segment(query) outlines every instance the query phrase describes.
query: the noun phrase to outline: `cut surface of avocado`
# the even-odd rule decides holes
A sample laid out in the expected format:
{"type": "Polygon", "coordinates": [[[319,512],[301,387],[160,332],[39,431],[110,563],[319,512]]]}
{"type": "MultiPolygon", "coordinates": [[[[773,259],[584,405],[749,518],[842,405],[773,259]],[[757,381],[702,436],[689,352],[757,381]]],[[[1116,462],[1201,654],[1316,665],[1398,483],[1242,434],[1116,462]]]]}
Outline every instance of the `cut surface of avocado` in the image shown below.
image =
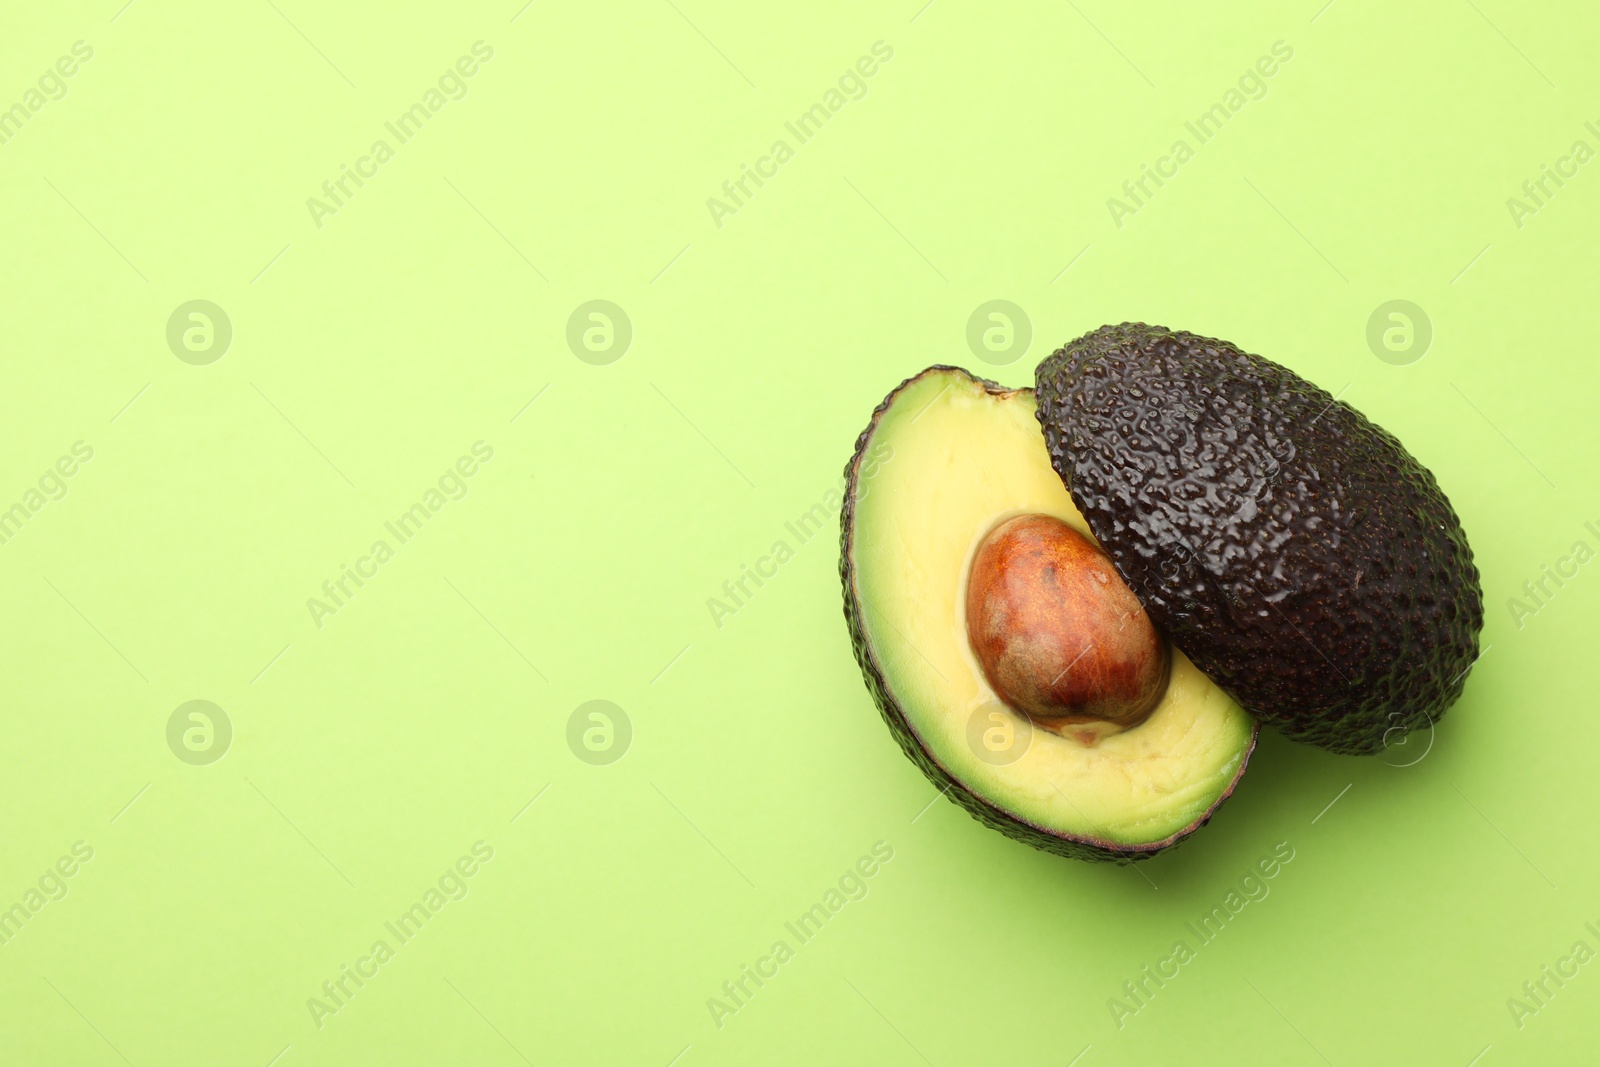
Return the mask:
{"type": "Polygon", "coordinates": [[[968,573],[979,545],[998,524],[1018,515],[1053,515],[1093,541],[1093,535],[1050,462],[1037,418],[1032,389],[1005,390],[956,368],[933,367],[903,384],[878,409],[849,466],[841,570],[857,658],[887,722],[908,755],[981,821],[1040,848],[1086,858],[1136,858],[1164,848],[1205,823],[1241,777],[1256,738],[1256,722],[1173,648],[1170,679],[1158,704],[1138,726],[1087,743],[1040,727],[996,697],[968,641],[965,609],[968,573]]]}

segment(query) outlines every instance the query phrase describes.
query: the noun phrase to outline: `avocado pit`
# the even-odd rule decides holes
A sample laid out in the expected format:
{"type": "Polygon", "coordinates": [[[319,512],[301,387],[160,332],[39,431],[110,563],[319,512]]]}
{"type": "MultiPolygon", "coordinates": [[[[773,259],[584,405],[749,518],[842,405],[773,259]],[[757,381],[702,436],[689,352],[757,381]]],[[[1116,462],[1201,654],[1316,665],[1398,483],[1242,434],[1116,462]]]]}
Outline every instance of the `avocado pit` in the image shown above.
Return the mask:
{"type": "Polygon", "coordinates": [[[1106,554],[1081,533],[1054,515],[1031,514],[1013,517],[997,525],[980,543],[969,568],[965,614],[969,644],[990,686],[1001,700],[1042,728],[1092,746],[1105,737],[1140,725],[1160,702],[1169,682],[1169,648],[1106,554]]]}

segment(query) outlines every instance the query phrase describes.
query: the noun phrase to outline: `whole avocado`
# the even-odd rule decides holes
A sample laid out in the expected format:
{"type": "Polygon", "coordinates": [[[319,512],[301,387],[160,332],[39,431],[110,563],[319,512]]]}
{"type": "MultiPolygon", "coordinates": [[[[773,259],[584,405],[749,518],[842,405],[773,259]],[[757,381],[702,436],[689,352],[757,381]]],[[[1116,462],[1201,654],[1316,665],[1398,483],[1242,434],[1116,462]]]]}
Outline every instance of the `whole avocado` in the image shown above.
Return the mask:
{"type": "Polygon", "coordinates": [[[1151,617],[1189,658],[1240,704],[1290,738],[1342,753],[1375,753],[1395,738],[1432,724],[1460,694],[1477,653],[1483,614],[1478,572],[1457,516],[1433,477],[1391,434],[1292,371],[1223,341],[1138,322],[1093,330],[1050,355],[1036,370],[1038,417],[1054,465],[1089,525],[1151,617]]]}

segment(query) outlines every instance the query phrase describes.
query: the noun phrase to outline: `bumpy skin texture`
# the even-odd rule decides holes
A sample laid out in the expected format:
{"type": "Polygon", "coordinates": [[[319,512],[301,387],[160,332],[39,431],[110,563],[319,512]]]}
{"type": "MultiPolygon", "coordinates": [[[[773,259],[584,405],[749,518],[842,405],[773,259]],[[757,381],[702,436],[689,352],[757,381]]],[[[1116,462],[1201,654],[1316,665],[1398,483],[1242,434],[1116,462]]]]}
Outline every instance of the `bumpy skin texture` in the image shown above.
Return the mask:
{"type": "Polygon", "coordinates": [[[1038,415],[1054,465],[1092,529],[1152,618],[1195,665],[1248,710],[1293,739],[1342,753],[1366,754],[1436,720],[1458,696],[1476,656],[1483,615],[1479,576],[1458,518],[1433,477],[1392,435],[1285,368],[1222,341],[1133,322],[1089,332],[1048,357],[1036,370],[1038,415]]]}
{"type": "Polygon", "coordinates": [[[1139,846],[1126,846],[1098,838],[1059,834],[1008,813],[969,790],[928,752],[890,691],[864,633],[862,622],[864,611],[852,579],[854,568],[852,521],[863,457],[880,418],[901,390],[928,374],[953,371],[967,376],[993,394],[1015,392],[956,367],[935,365],[903,381],[880,403],[857,440],[855,450],[844,471],[847,485],[841,516],[840,574],[843,587],[844,611],[853,651],[867,688],[897,744],[912,763],[942,792],[985,826],[1042,851],[1075,859],[1124,863],[1151,857],[1172,847],[1206,824],[1233,792],[1244,775],[1260,729],[1256,726],[1231,783],[1200,819],[1164,840],[1139,846]]]}

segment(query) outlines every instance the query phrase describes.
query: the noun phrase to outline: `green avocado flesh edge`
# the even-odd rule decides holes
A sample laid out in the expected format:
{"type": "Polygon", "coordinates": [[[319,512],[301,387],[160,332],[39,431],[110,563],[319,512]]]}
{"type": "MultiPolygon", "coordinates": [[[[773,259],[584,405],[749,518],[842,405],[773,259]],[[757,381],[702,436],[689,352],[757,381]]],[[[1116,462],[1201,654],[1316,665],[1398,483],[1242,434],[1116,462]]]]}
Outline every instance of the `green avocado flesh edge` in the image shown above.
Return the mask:
{"type": "Polygon", "coordinates": [[[1170,685],[1146,722],[1091,746],[1036,728],[997,699],[967,643],[964,609],[968,568],[980,541],[996,524],[1015,515],[1040,513],[1058,517],[1090,539],[1094,537],[1051,464],[1037,419],[1032,389],[1004,390],[955,368],[935,367],[909,380],[887,400],[861,440],[850,468],[850,498],[843,529],[846,606],[862,667],[885,715],[909,755],[942,787],[948,778],[971,796],[957,798],[982,821],[1041,848],[1095,859],[1154,851],[1199,827],[1232,791],[1255,744],[1256,722],[1173,648],[1170,685]]]}

